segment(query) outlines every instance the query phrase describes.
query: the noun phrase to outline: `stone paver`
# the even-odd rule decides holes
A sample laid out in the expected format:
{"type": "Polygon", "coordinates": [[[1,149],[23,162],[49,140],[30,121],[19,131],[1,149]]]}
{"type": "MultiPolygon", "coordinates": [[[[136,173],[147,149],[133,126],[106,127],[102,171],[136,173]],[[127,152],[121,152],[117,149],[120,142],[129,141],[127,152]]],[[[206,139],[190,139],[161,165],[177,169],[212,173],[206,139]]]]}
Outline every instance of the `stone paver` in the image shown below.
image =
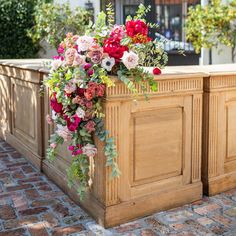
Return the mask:
{"type": "Polygon", "coordinates": [[[71,201],[63,192],[44,175],[40,173],[14,149],[2,140],[0,138],[0,236],[59,236],[63,235],[86,236],[108,236],[112,235],[135,236],[158,236],[162,235],[177,236],[205,236],[215,235],[236,236],[236,189],[231,190],[210,198],[206,197],[199,201],[182,207],[159,213],[109,229],[105,229],[99,225],[78,206],[71,201]]]}

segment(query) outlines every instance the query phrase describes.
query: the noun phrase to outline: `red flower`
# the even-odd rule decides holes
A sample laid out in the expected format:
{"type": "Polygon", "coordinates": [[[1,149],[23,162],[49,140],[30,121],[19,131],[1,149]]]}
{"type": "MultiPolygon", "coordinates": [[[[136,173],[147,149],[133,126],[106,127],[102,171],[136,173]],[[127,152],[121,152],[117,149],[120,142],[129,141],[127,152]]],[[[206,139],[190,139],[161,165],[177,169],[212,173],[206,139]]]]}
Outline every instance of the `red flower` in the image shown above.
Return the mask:
{"type": "Polygon", "coordinates": [[[160,69],[157,67],[153,69],[153,74],[156,75],[160,75],[162,73],[160,69]]]}
{"type": "Polygon", "coordinates": [[[53,110],[57,113],[62,113],[63,106],[60,102],[59,104],[56,97],[56,93],[53,93],[53,94],[50,99],[50,105],[53,110]]]}
{"type": "Polygon", "coordinates": [[[66,119],[68,131],[69,129],[72,133],[73,132],[77,129],[80,122],[81,122],[81,117],[80,119],[77,115],[73,115],[73,116],[69,118],[68,116],[66,119]]]}
{"type": "Polygon", "coordinates": [[[124,46],[123,47],[120,43],[120,39],[110,37],[112,38],[105,39],[104,42],[103,50],[104,48],[104,53],[108,53],[110,57],[111,57],[115,58],[116,62],[119,62],[121,58],[122,58],[125,51],[128,51],[128,47],[124,46]]]}
{"type": "Polygon", "coordinates": [[[85,89],[81,88],[77,88],[77,94],[81,97],[85,96],[84,95],[85,89]]]}
{"type": "Polygon", "coordinates": [[[146,24],[146,23],[141,20],[130,20],[132,21],[127,21],[126,24],[126,34],[132,38],[133,37],[137,35],[137,34],[146,35],[147,37],[148,33],[148,28],[146,24]]]}

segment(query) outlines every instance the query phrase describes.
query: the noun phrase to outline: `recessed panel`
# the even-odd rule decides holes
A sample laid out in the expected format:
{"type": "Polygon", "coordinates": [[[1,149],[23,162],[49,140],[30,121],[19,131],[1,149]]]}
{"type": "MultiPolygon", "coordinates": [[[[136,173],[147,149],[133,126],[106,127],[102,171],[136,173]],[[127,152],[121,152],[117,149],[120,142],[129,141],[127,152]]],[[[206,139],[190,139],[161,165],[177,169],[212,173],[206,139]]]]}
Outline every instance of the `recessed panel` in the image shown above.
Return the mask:
{"type": "Polygon", "coordinates": [[[35,139],[35,127],[37,126],[35,118],[36,113],[35,106],[36,101],[35,100],[32,89],[24,86],[20,84],[15,84],[13,88],[13,93],[14,113],[14,126],[15,132],[21,135],[30,140],[35,139]]]}
{"type": "Polygon", "coordinates": [[[236,101],[233,101],[229,103],[227,107],[227,123],[226,128],[227,126],[226,132],[227,142],[227,154],[226,159],[233,158],[231,157],[236,157],[236,101]]]}
{"type": "Polygon", "coordinates": [[[134,116],[134,164],[133,172],[134,182],[136,181],[147,180],[144,182],[150,182],[154,179],[162,179],[179,175],[181,174],[182,166],[182,156],[183,134],[183,109],[179,107],[177,108],[168,108],[145,112],[136,113],[134,116]]]}

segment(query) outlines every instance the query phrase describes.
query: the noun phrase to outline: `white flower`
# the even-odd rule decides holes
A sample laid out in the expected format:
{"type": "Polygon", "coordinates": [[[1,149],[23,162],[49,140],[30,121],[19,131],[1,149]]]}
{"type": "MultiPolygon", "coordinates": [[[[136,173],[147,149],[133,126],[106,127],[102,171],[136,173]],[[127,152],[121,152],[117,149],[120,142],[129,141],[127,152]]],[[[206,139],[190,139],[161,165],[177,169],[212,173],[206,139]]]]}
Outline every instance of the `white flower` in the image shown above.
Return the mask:
{"type": "Polygon", "coordinates": [[[78,117],[83,119],[85,116],[85,112],[82,108],[78,107],[76,111],[76,113],[78,117]]]}
{"type": "Polygon", "coordinates": [[[94,145],[90,144],[86,144],[86,146],[82,147],[83,154],[88,156],[89,157],[94,157],[96,155],[97,151],[96,147],[94,145]]]}
{"type": "Polygon", "coordinates": [[[103,59],[101,65],[102,67],[108,71],[111,71],[112,68],[115,64],[115,59],[112,57],[107,57],[103,59]]]}
{"type": "Polygon", "coordinates": [[[129,69],[135,68],[138,64],[139,58],[137,54],[131,51],[129,52],[125,51],[123,57],[122,56],[122,61],[127,68],[127,69],[131,70],[129,69]]]}
{"type": "Polygon", "coordinates": [[[70,132],[67,127],[68,126],[57,125],[57,129],[58,128],[56,132],[59,136],[63,138],[66,143],[71,137],[70,132]]]}
{"type": "Polygon", "coordinates": [[[66,85],[64,89],[64,91],[68,94],[69,94],[73,93],[76,89],[76,84],[72,83],[70,83],[66,85]]]}
{"type": "Polygon", "coordinates": [[[55,120],[56,120],[57,116],[56,112],[53,110],[52,111],[52,119],[55,120]]]}
{"type": "Polygon", "coordinates": [[[63,63],[63,61],[59,59],[56,59],[52,61],[51,66],[51,71],[54,71],[58,69],[63,63]]]}
{"type": "Polygon", "coordinates": [[[87,51],[92,45],[94,41],[95,40],[91,37],[87,36],[82,36],[80,37],[79,37],[77,41],[78,49],[80,51],[87,51]]]}

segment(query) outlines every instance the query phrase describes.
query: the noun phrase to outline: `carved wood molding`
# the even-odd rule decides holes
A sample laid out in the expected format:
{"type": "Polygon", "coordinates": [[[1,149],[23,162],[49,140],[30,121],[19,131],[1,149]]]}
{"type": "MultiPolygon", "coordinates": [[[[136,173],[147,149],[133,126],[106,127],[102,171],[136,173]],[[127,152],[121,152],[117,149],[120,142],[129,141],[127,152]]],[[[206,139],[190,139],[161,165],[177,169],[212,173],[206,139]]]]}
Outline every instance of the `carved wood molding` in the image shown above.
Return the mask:
{"type": "Polygon", "coordinates": [[[236,75],[223,75],[221,76],[211,76],[207,78],[205,78],[204,83],[204,90],[208,91],[209,90],[219,90],[232,88],[235,89],[236,87],[236,75]]]}
{"type": "MultiPolygon", "coordinates": [[[[181,92],[191,92],[191,93],[195,91],[198,92],[202,92],[203,86],[203,79],[204,78],[200,77],[199,78],[183,79],[178,79],[158,80],[158,91],[156,92],[152,92],[150,88],[148,88],[147,93],[149,94],[153,94],[157,95],[162,94],[176,93],[181,92]]],[[[117,81],[116,86],[112,87],[106,89],[106,96],[107,98],[120,97],[130,97],[131,94],[132,96],[132,92],[122,83],[117,81]]],[[[143,94],[142,90],[140,85],[135,86],[137,90],[139,95],[143,94]]]]}

